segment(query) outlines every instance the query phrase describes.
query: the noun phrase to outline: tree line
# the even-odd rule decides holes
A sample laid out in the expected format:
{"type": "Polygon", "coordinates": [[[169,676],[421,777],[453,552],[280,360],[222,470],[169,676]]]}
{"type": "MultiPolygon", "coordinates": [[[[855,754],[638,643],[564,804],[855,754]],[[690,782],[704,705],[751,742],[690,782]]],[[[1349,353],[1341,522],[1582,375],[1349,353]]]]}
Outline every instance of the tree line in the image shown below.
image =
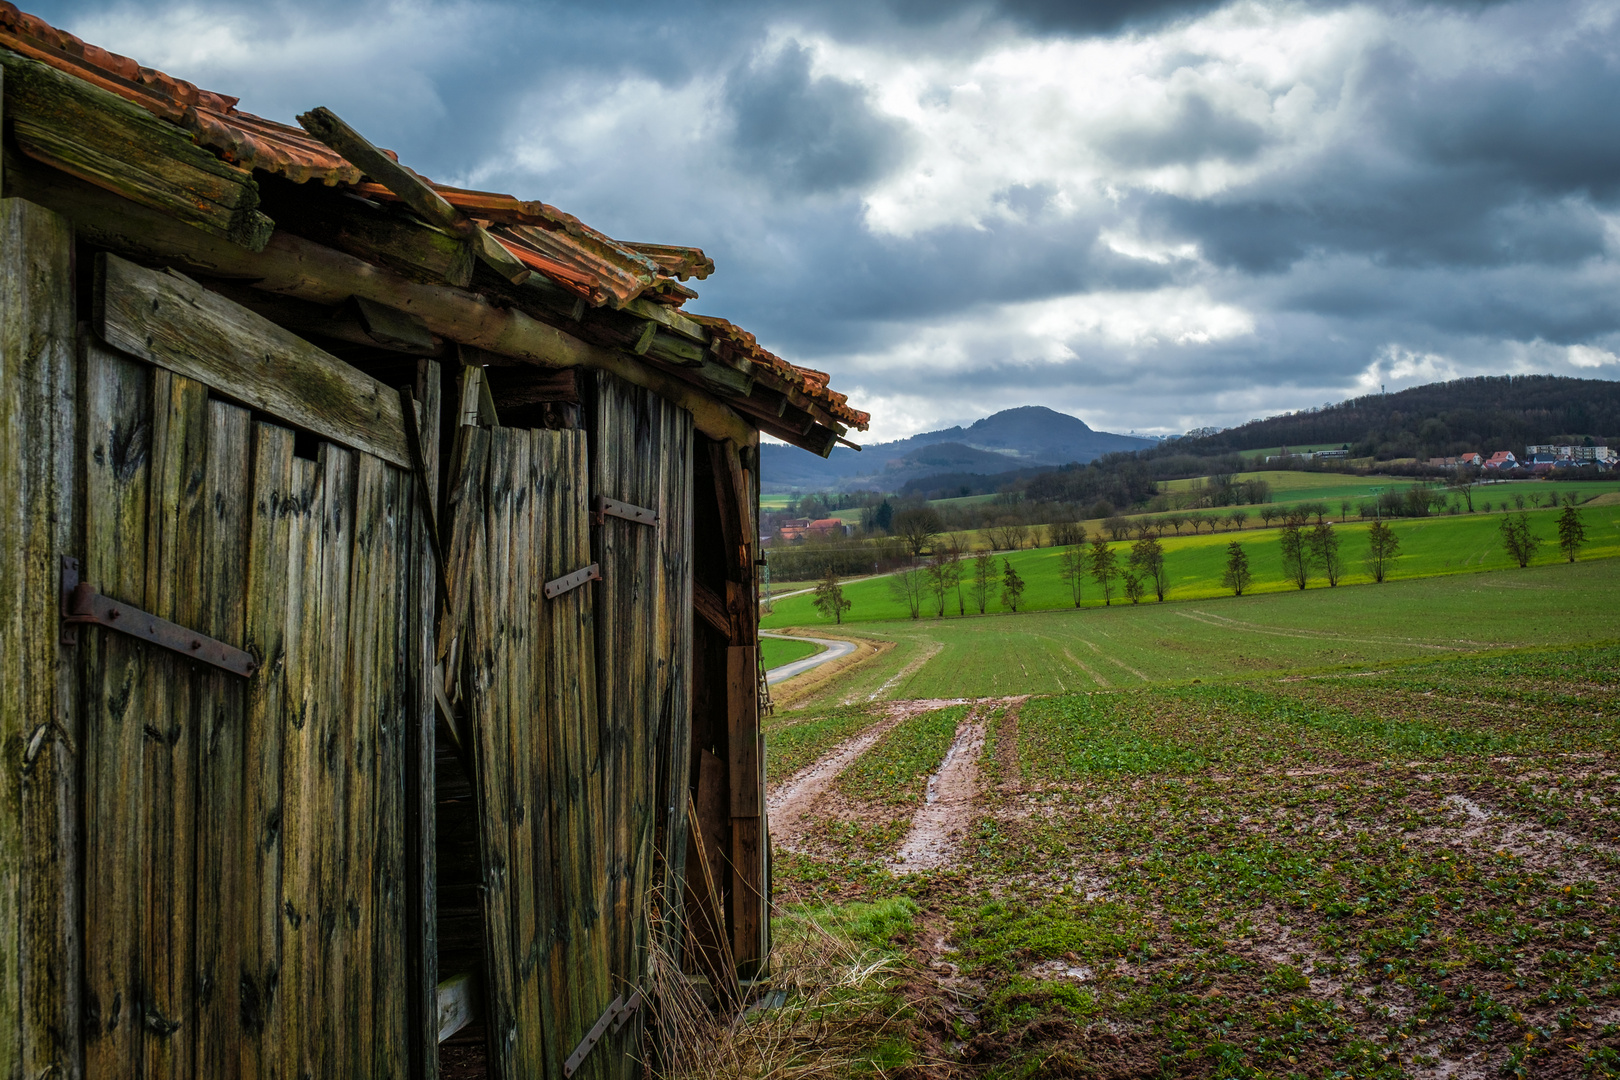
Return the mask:
{"type": "MultiPolygon", "coordinates": [[[[903,565],[888,576],[888,592],[917,620],[926,609],[942,619],[952,605],[962,617],[971,609],[986,615],[992,598],[999,597],[1003,611],[1018,612],[1028,586],[1008,556],[998,560],[990,550],[967,551],[955,538],[937,546],[924,561],[903,565]]],[[[1106,607],[1117,597],[1135,604],[1150,596],[1163,603],[1170,589],[1164,549],[1155,535],[1141,535],[1124,554],[1115,549],[1102,532],[1091,537],[1083,526],[1073,526],[1059,558],[1059,573],[1077,608],[1082,606],[1087,583],[1100,590],[1106,607]]],[[[1293,514],[1283,524],[1279,545],[1283,578],[1303,591],[1317,578],[1336,588],[1343,576],[1342,535],[1332,522],[1321,520],[1312,525],[1305,516],[1293,514]]],[[[1399,537],[1381,518],[1369,526],[1364,561],[1376,584],[1385,582],[1401,553],[1399,537]]],[[[1505,549],[1521,568],[1527,567],[1543,541],[1534,535],[1527,511],[1505,516],[1498,529],[1505,549]]],[[[814,590],[814,607],[839,624],[854,604],[844,595],[842,576],[829,565],[814,590]]],[[[1253,572],[1245,545],[1235,539],[1229,543],[1221,584],[1236,596],[1242,596],[1253,584],[1253,572]]],[[[1580,509],[1569,504],[1557,521],[1557,543],[1569,562],[1574,562],[1587,537],[1580,509]]]]}

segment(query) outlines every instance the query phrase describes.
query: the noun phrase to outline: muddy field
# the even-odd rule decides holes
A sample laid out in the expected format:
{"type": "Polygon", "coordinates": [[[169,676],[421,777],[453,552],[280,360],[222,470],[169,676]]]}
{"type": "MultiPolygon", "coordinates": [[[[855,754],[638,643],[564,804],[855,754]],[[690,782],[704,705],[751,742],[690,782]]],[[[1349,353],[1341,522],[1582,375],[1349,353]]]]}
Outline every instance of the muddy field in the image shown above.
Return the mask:
{"type": "Polygon", "coordinates": [[[770,731],[775,880],[785,928],[880,912],[883,932],[863,945],[888,961],[889,1023],[863,1072],[894,1076],[1485,1077],[1620,1076],[1620,651],[1613,646],[1494,657],[1456,658],[1374,671],[1051,697],[849,703],[830,710],[779,714],[770,731]]]}

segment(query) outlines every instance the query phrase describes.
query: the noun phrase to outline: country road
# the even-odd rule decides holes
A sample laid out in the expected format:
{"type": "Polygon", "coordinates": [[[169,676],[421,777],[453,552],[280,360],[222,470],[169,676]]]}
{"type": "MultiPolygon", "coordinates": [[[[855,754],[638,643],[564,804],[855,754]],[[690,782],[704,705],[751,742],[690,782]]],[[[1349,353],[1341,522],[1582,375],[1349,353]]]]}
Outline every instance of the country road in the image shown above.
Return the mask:
{"type": "Polygon", "coordinates": [[[823,651],[812,656],[770,669],[766,673],[768,685],[774,685],[830,661],[844,657],[856,651],[854,643],[843,640],[818,638],[795,635],[772,634],[767,632],[760,635],[784,640],[811,641],[823,646],[823,651]]]}

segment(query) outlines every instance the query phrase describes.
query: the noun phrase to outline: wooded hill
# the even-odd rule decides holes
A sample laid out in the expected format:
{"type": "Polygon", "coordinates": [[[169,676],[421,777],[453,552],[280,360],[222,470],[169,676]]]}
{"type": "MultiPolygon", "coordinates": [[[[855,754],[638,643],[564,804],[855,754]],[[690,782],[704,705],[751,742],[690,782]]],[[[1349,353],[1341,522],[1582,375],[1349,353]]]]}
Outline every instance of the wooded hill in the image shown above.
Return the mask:
{"type": "Polygon", "coordinates": [[[1347,445],[1354,457],[1392,458],[1445,456],[1474,451],[1486,454],[1505,449],[1520,454],[1527,443],[1620,441],[1620,381],[1542,375],[1475,377],[1425,385],[1389,394],[1368,395],[1320,409],[1313,408],[1254,421],[1216,433],[1173,440],[1143,456],[1191,455],[1205,457],[1283,446],[1347,445]]]}

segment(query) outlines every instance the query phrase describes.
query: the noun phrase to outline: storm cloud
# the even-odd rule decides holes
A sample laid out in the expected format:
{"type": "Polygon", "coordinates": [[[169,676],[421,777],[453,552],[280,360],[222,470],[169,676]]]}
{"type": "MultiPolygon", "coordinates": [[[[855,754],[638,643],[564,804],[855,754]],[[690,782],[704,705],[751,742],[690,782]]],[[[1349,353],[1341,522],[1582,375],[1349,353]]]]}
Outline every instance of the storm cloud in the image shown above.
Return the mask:
{"type": "Polygon", "coordinates": [[[324,103],[434,179],[545,199],[618,237],[704,246],[719,266],[690,307],[731,317],[785,357],[832,372],[837,386],[874,414],[873,436],[887,439],[1032,402],[1069,410],[1098,428],[1170,433],[1458,375],[1538,371],[1620,379],[1620,64],[1620,4],[1590,0],[1418,3],[1113,0],[1092,4],[978,0],[664,5],[459,2],[272,3],[61,0],[24,6],[88,40],[242,99],[242,107],[280,120],[324,103]]]}

